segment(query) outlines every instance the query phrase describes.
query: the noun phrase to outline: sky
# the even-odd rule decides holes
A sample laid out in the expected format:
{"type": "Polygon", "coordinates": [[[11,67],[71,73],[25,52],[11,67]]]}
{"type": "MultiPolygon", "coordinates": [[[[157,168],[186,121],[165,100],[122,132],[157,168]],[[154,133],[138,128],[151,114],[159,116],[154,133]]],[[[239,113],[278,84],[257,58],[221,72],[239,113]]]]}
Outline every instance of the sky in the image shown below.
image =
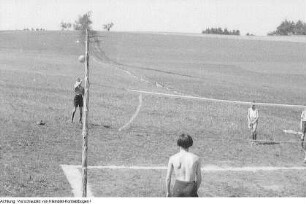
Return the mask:
{"type": "Polygon", "coordinates": [[[249,33],[257,35],[265,35],[269,32],[275,30],[278,25],[285,19],[296,21],[300,19],[306,22],[306,0],[0,0],[0,30],[13,30],[27,28],[44,28],[48,30],[59,30],[61,21],[74,23],[78,16],[92,10],[93,28],[97,30],[103,30],[103,24],[114,22],[113,31],[142,31],[165,32],[199,33],[209,27],[219,27],[240,30],[242,34],[249,33]]]}

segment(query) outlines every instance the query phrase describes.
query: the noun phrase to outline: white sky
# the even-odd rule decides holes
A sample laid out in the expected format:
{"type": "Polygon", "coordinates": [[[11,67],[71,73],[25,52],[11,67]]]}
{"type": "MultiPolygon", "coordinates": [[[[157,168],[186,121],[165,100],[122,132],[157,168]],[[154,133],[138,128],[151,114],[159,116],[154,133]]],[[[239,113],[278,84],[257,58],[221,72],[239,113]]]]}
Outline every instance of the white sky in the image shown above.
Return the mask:
{"type": "Polygon", "coordinates": [[[0,30],[10,30],[36,27],[43,28],[50,30],[58,30],[61,21],[65,21],[74,22],[79,15],[91,10],[94,29],[102,30],[105,23],[114,22],[113,30],[120,31],[143,31],[166,32],[200,33],[204,29],[208,27],[226,27],[231,30],[238,29],[244,34],[248,32],[258,35],[266,35],[267,32],[275,30],[282,20],[286,19],[295,21],[300,19],[306,22],[306,0],[0,0],[0,30]]]}

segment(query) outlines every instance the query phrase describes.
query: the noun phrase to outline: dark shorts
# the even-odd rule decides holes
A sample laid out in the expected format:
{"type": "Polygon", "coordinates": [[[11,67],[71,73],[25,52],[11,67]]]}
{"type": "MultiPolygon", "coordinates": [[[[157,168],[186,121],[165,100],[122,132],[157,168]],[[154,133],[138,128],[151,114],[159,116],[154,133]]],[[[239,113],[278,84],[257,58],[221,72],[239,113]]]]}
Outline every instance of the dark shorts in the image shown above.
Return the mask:
{"type": "Polygon", "coordinates": [[[197,187],[195,181],[189,182],[176,180],[173,189],[173,197],[198,197],[197,191],[197,187]]]}
{"type": "Polygon", "coordinates": [[[306,131],[306,121],[302,121],[302,131],[301,129],[302,133],[304,133],[305,135],[306,131]]]}
{"type": "Polygon", "coordinates": [[[78,105],[81,109],[83,106],[83,99],[82,95],[75,95],[74,100],[74,107],[78,107],[78,105]]]}

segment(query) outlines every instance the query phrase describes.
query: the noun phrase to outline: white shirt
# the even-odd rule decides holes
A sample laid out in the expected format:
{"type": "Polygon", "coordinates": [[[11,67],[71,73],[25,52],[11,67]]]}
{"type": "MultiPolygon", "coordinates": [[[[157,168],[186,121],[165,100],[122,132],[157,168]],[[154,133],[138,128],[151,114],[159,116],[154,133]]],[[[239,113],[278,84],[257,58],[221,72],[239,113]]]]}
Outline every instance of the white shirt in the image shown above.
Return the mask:
{"type": "Polygon", "coordinates": [[[301,115],[301,121],[306,121],[306,110],[304,110],[301,115]]]}
{"type": "Polygon", "coordinates": [[[253,110],[254,109],[250,108],[248,110],[248,119],[249,117],[252,121],[253,120],[258,118],[258,110],[257,109],[253,110]]]}

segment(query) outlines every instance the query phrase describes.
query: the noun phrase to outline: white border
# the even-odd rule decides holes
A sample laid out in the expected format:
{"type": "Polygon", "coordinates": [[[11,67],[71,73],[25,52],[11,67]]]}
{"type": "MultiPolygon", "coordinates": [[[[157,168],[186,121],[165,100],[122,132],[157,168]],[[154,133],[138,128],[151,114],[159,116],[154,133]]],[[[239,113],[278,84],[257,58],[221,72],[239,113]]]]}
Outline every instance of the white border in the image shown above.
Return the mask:
{"type": "MultiPolygon", "coordinates": [[[[235,101],[219,99],[210,98],[194,96],[184,95],[170,94],[166,93],[156,92],[146,91],[142,90],[128,89],[128,91],[133,92],[151,95],[157,95],[169,97],[180,98],[192,99],[209,101],[218,102],[229,103],[238,104],[249,105],[253,103],[251,102],[239,101],[235,101]]],[[[305,108],[305,106],[301,105],[282,104],[270,103],[256,103],[258,102],[254,103],[257,105],[264,106],[273,106],[280,107],[297,108],[305,108]]]]}
{"type": "MultiPolygon", "coordinates": [[[[306,166],[279,167],[265,166],[258,167],[254,166],[244,167],[226,167],[210,166],[206,166],[202,168],[201,169],[201,170],[208,173],[219,172],[231,171],[232,172],[249,172],[268,171],[301,170],[306,170],[306,166]]],[[[75,198],[76,197],[81,197],[82,195],[82,188],[81,190],[82,183],[82,178],[81,174],[79,170],[82,167],[79,165],[60,165],[63,170],[65,175],[66,175],[68,181],[72,188],[72,192],[75,198]]],[[[107,169],[118,170],[122,169],[139,170],[165,170],[168,168],[164,166],[123,166],[125,165],[119,166],[112,165],[110,166],[88,166],[88,169],[107,169]]],[[[90,197],[94,197],[89,184],[88,183],[87,192],[87,196],[90,197]]]]}
{"type": "Polygon", "coordinates": [[[120,131],[128,127],[133,121],[137,116],[140,111],[140,109],[142,105],[142,94],[140,94],[139,97],[139,103],[137,108],[135,112],[128,122],[123,126],[119,128],[119,132],[120,131]]]}
{"type": "MultiPolygon", "coordinates": [[[[82,177],[81,173],[78,168],[79,168],[78,166],[70,165],[61,165],[61,169],[62,168],[67,179],[69,183],[72,188],[72,192],[75,198],[76,197],[82,197],[82,188],[81,190],[82,182],[82,177]]],[[[88,186],[87,184],[87,197],[94,197],[89,184],[88,186]]]]}

